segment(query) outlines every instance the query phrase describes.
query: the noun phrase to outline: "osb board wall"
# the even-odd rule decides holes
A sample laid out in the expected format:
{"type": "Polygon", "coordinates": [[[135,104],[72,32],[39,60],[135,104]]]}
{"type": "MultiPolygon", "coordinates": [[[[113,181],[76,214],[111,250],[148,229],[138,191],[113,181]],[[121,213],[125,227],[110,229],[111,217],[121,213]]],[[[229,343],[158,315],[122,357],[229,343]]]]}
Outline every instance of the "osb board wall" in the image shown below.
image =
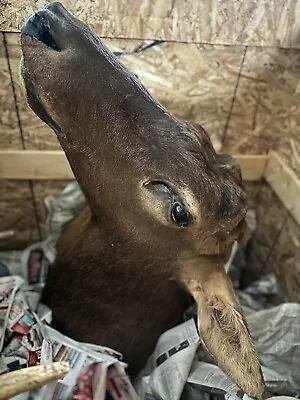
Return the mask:
{"type": "Polygon", "coordinates": [[[276,150],[282,155],[284,160],[300,175],[300,120],[299,116],[300,106],[300,54],[299,50],[271,48],[252,48],[248,47],[245,52],[245,58],[242,66],[234,99],[225,140],[225,150],[243,153],[251,152],[258,153],[272,149],[276,150]]]}
{"type": "Polygon", "coordinates": [[[260,183],[247,183],[246,188],[249,200],[249,207],[254,206],[256,211],[257,228],[251,240],[248,250],[248,262],[244,277],[245,284],[254,281],[263,274],[275,272],[278,278],[279,288],[279,296],[284,301],[300,302],[300,295],[299,291],[300,283],[300,228],[271,189],[268,184],[262,182],[260,183]]]}
{"type": "MultiPolygon", "coordinates": [[[[18,182],[1,181],[0,188],[0,230],[12,229],[17,229],[18,233],[10,243],[12,247],[24,246],[24,243],[38,238],[37,222],[34,207],[31,183],[22,181],[18,182]]],[[[1,108],[0,117],[0,147],[5,148],[23,149],[20,132],[13,89],[11,81],[11,74],[4,45],[1,42],[0,51],[0,104],[1,108]]],[[[1,239],[0,245],[6,247],[10,244],[6,241],[1,239]]]]}
{"type": "MultiPolygon", "coordinates": [[[[300,23],[297,17],[300,12],[300,0],[281,0],[271,1],[263,0],[241,1],[233,0],[187,1],[177,0],[87,0],[61,0],[79,18],[92,25],[99,35],[110,37],[141,38],[172,40],[187,42],[197,42],[219,44],[267,46],[274,46],[291,48],[300,46],[299,39],[300,23]]],[[[15,31],[20,29],[24,21],[32,11],[44,5],[47,1],[37,0],[12,0],[0,2],[0,31],[15,31]]]]}
{"type": "MultiPolygon", "coordinates": [[[[27,105],[24,97],[19,76],[20,47],[18,34],[2,34],[0,45],[0,127],[0,148],[25,149],[59,149],[58,141],[50,129],[37,118],[27,105]]],[[[21,248],[32,242],[39,240],[43,237],[43,225],[45,218],[44,199],[46,195],[57,195],[65,186],[67,182],[48,182],[0,181],[0,231],[15,230],[15,236],[6,240],[0,240],[0,248],[4,249],[11,248],[21,248]]]]}

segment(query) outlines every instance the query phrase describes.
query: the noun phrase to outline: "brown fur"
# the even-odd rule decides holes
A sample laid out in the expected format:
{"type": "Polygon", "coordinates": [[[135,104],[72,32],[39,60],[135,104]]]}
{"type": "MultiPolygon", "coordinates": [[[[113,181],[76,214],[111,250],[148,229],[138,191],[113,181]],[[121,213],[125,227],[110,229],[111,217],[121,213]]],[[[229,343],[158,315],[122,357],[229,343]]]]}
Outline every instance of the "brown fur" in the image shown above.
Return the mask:
{"type": "Polygon", "coordinates": [[[26,22],[21,35],[23,54],[22,71],[29,104],[38,115],[54,129],[68,158],[75,175],[87,199],[88,207],[66,231],[59,242],[57,260],[51,269],[42,300],[53,309],[53,326],[76,339],[106,345],[122,352],[129,365],[130,376],[135,376],[143,366],[154,347],[159,334],[179,323],[191,293],[197,302],[201,335],[206,346],[223,369],[251,396],[262,398],[263,382],[256,354],[231,285],[224,271],[224,264],[228,258],[234,240],[241,240],[245,235],[245,221],[246,205],[239,169],[229,156],[216,154],[205,131],[200,127],[181,122],[172,116],[151,96],[134,75],[127,71],[88,27],[73,17],[59,3],[53,3],[26,22]],[[171,220],[169,208],[176,196],[180,199],[185,208],[190,210],[191,218],[189,226],[181,228],[171,220]],[[175,193],[171,201],[170,192],[175,193]]]}

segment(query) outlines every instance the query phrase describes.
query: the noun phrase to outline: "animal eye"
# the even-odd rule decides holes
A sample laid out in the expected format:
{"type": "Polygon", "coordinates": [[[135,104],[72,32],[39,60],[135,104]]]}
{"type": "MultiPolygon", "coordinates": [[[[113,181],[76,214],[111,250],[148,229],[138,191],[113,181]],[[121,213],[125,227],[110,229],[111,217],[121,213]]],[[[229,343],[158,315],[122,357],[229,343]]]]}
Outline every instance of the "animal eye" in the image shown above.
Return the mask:
{"type": "Polygon", "coordinates": [[[178,225],[183,227],[188,225],[189,221],[189,215],[185,209],[184,209],[182,204],[177,201],[173,203],[171,210],[171,217],[174,223],[175,223],[178,225]]]}

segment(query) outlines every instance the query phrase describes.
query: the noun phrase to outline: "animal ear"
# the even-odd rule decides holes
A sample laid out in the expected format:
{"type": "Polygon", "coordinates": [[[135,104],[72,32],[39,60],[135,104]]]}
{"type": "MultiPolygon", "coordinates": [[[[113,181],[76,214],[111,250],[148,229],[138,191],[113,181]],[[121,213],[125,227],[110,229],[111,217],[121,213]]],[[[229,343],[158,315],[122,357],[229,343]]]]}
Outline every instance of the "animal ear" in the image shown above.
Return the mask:
{"type": "Polygon", "coordinates": [[[199,331],[205,347],[215,358],[219,366],[229,376],[251,397],[259,399],[263,398],[264,388],[263,381],[259,361],[246,325],[243,317],[240,311],[222,297],[216,296],[212,296],[209,298],[203,298],[197,302],[198,308],[199,331]]]}
{"type": "Polygon", "coordinates": [[[185,285],[196,301],[198,309],[198,326],[201,338],[204,346],[207,350],[216,360],[220,368],[248,395],[253,398],[262,399],[264,394],[265,388],[261,371],[260,364],[240,307],[234,294],[232,285],[224,270],[213,271],[211,277],[199,280],[191,279],[185,280],[185,285]]]}

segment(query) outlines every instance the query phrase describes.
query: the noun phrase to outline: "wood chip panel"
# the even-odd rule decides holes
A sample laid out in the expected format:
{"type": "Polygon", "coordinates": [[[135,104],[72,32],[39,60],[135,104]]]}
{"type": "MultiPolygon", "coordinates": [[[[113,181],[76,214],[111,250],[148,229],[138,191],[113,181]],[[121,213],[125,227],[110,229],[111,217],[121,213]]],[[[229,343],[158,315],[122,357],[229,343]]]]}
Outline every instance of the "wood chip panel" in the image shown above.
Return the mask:
{"type": "MultiPolygon", "coordinates": [[[[210,135],[216,148],[220,149],[221,145],[220,140],[224,131],[242,58],[243,49],[234,47],[172,43],[163,43],[142,53],[120,57],[121,61],[140,78],[142,82],[159,101],[175,115],[179,118],[201,124],[210,135]]],[[[142,43],[141,41],[117,40],[105,40],[108,47],[114,51],[125,51],[132,50],[142,43]]]]}
{"type": "Polygon", "coordinates": [[[20,149],[22,148],[20,135],[16,112],[12,86],[11,79],[9,72],[8,63],[5,50],[4,43],[5,38],[3,34],[0,33],[0,147],[5,148],[20,149]]]}
{"type": "MultiPolygon", "coordinates": [[[[141,53],[121,57],[121,61],[140,78],[143,84],[173,113],[179,118],[202,124],[211,136],[216,148],[221,148],[220,141],[224,131],[234,91],[243,51],[241,48],[221,46],[202,45],[175,43],[165,43],[141,53]]],[[[53,131],[37,117],[29,108],[24,97],[19,76],[19,63],[21,56],[18,34],[8,34],[8,47],[11,61],[13,78],[16,88],[20,114],[26,149],[45,149],[52,150],[61,148],[53,131]]],[[[113,51],[126,51],[135,49],[143,41],[121,40],[106,40],[106,44],[113,51]]]]}
{"type": "Polygon", "coordinates": [[[235,153],[262,153],[272,150],[277,150],[288,164],[300,175],[300,91],[299,87],[300,67],[300,52],[296,50],[250,48],[247,52],[238,86],[225,142],[225,148],[235,153]]]}
{"type": "MultiPolygon", "coordinates": [[[[37,241],[39,238],[32,194],[28,181],[12,181],[0,180],[0,231],[14,230],[15,234],[9,238],[0,240],[0,249],[15,249],[23,247],[33,241],[37,241]]],[[[4,37],[2,34],[0,37],[0,101],[0,147],[8,149],[22,149],[22,144],[20,130],[19,128],[13,91],[4,44],[4,37]]]]}
{"type": "Polygon", "coordinates": [[[266,168],[264,174],[265,179],[289,212],[294,219],[300,227],[300,180],[291,168],[289,168],[279,155],[276,152],[272,151],[269,156],[269,160],[266,168]]]}
{"type": "MultiPolygon", "coordinates": [[[[299,47],[300,4],[299,0],[282,0],[272,1],[260,0],[244,1],[222,0],[200,1],[162,0],[78,0],[61,0],[78,17],[93,26],[97,33],[102,36],[134,38],[176,40],[177,41],[220,44],[243,44],[261,46],[299,47]]],[[[46,2],[42,0],[12,0],[0,2],[0,30],[13,31],[19,30],[26,19],[34,10],[43,6],[46,2]]]]}
{"type": "Polygon", "coordinates": [[[16,92],[17,101],[24,140],[25,149],[37,149],[42,150],[47,149],[51,150],[60,149],[60,145],[54,132],[42,121],[37,117],[27,104],[20,76],[19,69],[21,57],[20,36],[18,33],[6,34],[10,63],[12,72],[12,76],[16,92]]]}

